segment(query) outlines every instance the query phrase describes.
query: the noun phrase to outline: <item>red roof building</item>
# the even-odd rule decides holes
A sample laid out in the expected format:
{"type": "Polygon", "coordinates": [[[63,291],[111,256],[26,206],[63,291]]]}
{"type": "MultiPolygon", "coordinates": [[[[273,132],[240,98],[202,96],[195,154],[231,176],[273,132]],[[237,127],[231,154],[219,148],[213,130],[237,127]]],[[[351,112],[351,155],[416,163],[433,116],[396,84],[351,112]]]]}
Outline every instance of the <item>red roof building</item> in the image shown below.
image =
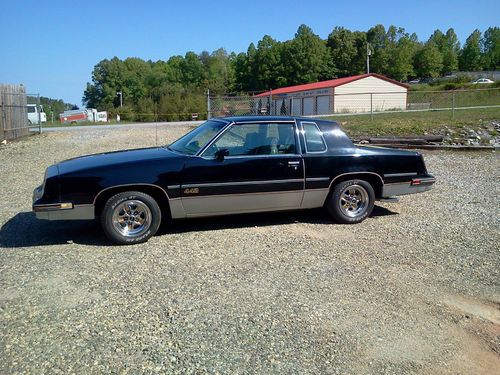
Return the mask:
{"type": "Polygon", "coordinates": [[[408,85],[375,73],[365,74],[312,83],[298,85],[274,89],[255,96],[261,101],[268,96],[271,101],[271,114],[313,115],[322,115],[343,112],[359,112],[380,111],[392,109],[405,109],[408,85]]]}

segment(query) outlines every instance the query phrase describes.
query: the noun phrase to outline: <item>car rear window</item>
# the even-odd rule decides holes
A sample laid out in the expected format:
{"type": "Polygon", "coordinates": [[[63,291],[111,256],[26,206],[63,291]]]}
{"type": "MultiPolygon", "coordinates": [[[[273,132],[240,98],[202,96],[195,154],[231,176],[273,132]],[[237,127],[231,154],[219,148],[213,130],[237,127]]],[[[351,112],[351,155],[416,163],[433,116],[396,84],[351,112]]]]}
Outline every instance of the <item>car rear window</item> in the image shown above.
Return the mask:
{"type": "Polygon", "coordinates": [[[327,148],[324,139],[320,130],[315,123],[304,123],[303,121],[302,125],[304,130],[304,134],[306,142],[306,151],[310,153],[311,152],[324,152],[327,148]]]}

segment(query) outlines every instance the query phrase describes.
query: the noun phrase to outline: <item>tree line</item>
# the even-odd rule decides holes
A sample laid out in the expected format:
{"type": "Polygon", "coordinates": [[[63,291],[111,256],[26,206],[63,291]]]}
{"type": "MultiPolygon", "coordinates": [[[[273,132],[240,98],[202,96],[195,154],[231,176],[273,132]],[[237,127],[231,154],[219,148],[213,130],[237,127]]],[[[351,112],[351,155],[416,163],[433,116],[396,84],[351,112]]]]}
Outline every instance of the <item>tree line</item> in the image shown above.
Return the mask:
{"type": "Polygon", "coordinates": [[[87,84],[82,101],[88,107],[119,113],[125,118],[145,121],[185,119],[193,112],[206,113],[206,89],[215,95],[243,92],[256,92],[280,87],[366,73],[366,51],[370,51],[370,71],[402,81],[417,77],[426,78],[438,77],[454,71],[475,71],[500,69],[500,27],[490,27],[483,33],[475,29],[462,46],[452,27],[445,32],[438,29],[424,42],[419,40],[415,33],[409,34],[403,27],[377,25],[366,31],[354,31],[336,26],[325,40],[316,35],[310,27],[301,24],[293,39],[281,42],[266,34],[257,44],[251,43],[245,53],[229,53],[222,48],[212,52],[203,51],[199,54],[189,51],[183,56],[174,56],[165,61],[146,61],[139,58],[127,58],[123,60],[116,57],[100,61],[93,69],[92,82],[87,84]],[[121,108],[117,91],[122,91],[124,104],[121,108]]]}

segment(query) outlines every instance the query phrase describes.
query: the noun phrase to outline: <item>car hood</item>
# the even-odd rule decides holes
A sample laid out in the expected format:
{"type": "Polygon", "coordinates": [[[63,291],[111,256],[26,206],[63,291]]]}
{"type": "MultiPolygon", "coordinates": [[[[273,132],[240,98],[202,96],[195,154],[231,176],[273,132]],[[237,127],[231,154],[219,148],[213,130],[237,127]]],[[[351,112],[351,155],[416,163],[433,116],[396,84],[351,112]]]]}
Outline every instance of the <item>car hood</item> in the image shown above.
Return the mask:
{"type": "Polygon", "coordinates": [[[184,156],[162,147],[156,147],[150,148],[135,149],[111,152],[94,154],[66,160],[59,163],[57,165],[60,174],[71,173],[77,171],[105,167],[111,167],[120,165],[162,159],[181,158],[184,156]]]}

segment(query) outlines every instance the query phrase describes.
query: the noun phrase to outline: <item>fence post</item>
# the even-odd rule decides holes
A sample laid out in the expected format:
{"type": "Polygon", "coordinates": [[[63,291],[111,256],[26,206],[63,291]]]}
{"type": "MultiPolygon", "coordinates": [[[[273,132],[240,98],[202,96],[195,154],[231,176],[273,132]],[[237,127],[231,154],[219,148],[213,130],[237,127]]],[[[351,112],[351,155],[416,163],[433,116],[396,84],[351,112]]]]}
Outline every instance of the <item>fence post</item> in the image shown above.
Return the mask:
{"type": "Polygon", "coordinates": [[[41,112],[40,95],[41,94],[37,94],[37,99],[38,115],[39,133],[40,134],[42,133],[42,129],[41,112]]]}
{"type": "Polygon", "coordinates": [[[272,89],[270,89],[269,102],[269,111],[267,115],[272,115],[272,89]]]}
{"type": "Polygon", "coordinates": [[[455,92],[452,92],[452,119],[455,119],[455,92]]]}
{"type": "Polygon", "coordinates": [[[294,100],[293,93],[291,97],[290,110],[290,116],[293,116],[293,112],[294,100]]]}
{"type": "Polygon", "coordinates": [[[5,118],[5,110],[4,105],[3,98],[0,91],[0,113],[1,119],[0,123],[2,126],[2,128],[0,130],[2,131],[0,140],[4,141],[3,140],[7,139],[6,123],[5,118]]]}
{"type": "Polygon", "coordinates": [[[210,91],[211,90],[207,89],[207,119],[210,119],[211,117],[211,110],[210,95],[210,91]]]}
{"type": "Polygon", "coordinates": [[[373,93],[370,93],[370,120],[373,121],[373,93]]]}

